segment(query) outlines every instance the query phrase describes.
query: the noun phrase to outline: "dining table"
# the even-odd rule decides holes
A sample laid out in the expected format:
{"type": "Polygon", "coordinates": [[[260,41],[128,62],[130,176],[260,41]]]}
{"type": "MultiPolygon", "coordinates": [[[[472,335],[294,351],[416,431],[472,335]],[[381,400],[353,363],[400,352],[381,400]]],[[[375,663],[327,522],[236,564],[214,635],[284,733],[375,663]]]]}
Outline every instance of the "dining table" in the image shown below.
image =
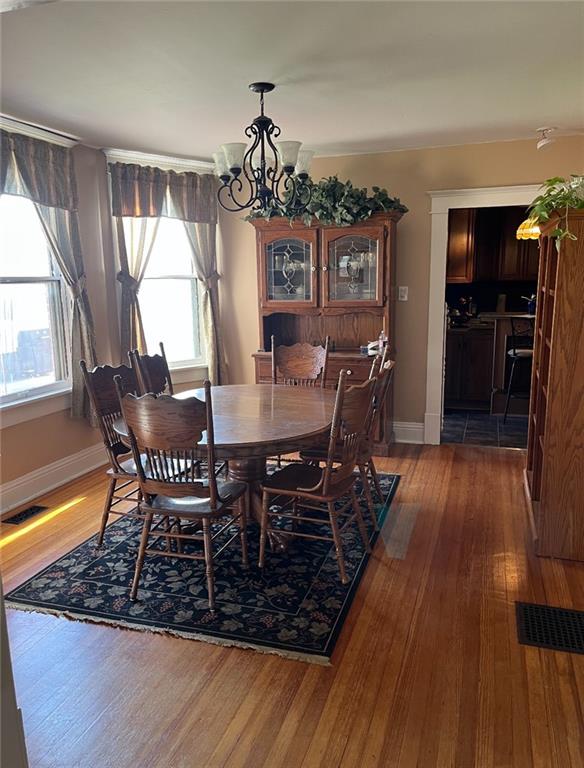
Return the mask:
{"type": "MultiPolygon", "coordinates": [[[[324,388],[267,384],[213,385],[211,389],[215,451],[216,460],[228,460],[228,477],[232,479],[245,482],[247,486],[246,503],[249,517],[260,523],[262,510],[262,497],[261,484],[267,473],[267,457],[298,451],[313,445],[327,435],[331,426],[336,394],[334,390],[324,388]]],[[[202,387],[177,393],[173,396],[179,399],[194,397],[204,401],[206,393],[202,387]]],[[[127,445],[129,437],[124,420],[120,418],[112,425],[127,445]]],[[[202,457],[206,457],[206,432],[198,445],[202,457]]]]}

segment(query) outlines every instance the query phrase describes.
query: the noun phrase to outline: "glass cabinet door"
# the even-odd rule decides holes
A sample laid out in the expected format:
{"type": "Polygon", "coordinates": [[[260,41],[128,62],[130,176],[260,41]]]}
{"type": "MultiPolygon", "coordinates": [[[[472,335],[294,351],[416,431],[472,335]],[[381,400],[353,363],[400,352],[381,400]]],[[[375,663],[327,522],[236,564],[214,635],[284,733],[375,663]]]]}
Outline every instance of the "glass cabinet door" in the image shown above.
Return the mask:
{"type": "Polygon", "coordinates": [[[330,230],[324,232],[323,253],[326,262],[324,266],[323,305],[333,305],[380,306],[383,302],[382,274],[383,256],[381,250],[383,246],[383,233],[376,228],[355,230],[354,226],[347,234],[339,235],[339,230],[330,230]]]}
{"type": "Polygon", "coordinates": [[[317,306],[316,273],[316,232],[308,232],[298,236],[282,236],[282,232],[275,236],[267,236],[263,243],[263,289],[262,294],[263,304],[268,306],[277,305],[290,306],[296,304],[304,306],[317,306]]]}

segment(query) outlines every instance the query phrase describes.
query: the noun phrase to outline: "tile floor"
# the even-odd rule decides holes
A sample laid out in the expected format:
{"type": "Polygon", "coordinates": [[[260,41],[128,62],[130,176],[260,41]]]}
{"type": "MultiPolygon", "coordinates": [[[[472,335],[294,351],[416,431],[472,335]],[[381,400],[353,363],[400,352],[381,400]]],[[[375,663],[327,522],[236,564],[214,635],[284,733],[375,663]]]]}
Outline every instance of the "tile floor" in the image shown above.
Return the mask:
{"type": "Polygon", "coordinates": [[[444,424],[441,436],[441,443],[459,443],[498,447],[526,448],[527,444],[528,416],[517,416],[509,415],[505,424],[503,424],[503,416],[495,416],[488,413],[472,411],[456,411],[452,410],[446,412],[444,418],[444,424]]]}

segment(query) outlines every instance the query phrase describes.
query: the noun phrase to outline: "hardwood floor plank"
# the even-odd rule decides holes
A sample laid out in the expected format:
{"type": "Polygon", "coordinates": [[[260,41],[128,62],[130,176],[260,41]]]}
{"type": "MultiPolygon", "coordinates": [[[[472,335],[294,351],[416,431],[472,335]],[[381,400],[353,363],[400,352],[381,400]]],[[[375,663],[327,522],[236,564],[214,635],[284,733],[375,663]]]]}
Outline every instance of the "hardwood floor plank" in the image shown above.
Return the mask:
{"type": "MultiPolygon", "coordinates": [[[[523,452],[461,446],[396,446],[392,456],[375,460],[379,470],[402,474],[396,503],[417,505],[416,522],[403,560],[392,558],[381,537],[363,578],[328,668],[233,648],[11,610],[7,611],[17,693],[24,717],[31,768],[351,768],[580,768],[584,763],[584,657],[519,645],[516,636],[514,601],[524,600],[584,609],[584,565],[534,556],[522,488],[523,452]]],[[[39,499],[49,508],[41,523],[17,538],[9,539],[15,526],[1,526],[2,576],[8,591],[96,532],[106,486],[101,469],[39,499]],[[51,516],[51,512],[81,497],[81,501],[51,516]]]]}

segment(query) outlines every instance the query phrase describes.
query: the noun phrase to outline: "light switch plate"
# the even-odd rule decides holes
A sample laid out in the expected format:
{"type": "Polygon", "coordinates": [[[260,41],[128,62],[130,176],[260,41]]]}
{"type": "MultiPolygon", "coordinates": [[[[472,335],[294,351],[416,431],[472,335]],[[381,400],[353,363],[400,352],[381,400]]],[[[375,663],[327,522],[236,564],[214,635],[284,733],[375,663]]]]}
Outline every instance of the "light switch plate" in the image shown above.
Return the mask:
{"type": "Polygon", "coordinates": [[[398,300],[401,301],[408,301],[408,286],[399,286],[398,291],[398,300]]]}

